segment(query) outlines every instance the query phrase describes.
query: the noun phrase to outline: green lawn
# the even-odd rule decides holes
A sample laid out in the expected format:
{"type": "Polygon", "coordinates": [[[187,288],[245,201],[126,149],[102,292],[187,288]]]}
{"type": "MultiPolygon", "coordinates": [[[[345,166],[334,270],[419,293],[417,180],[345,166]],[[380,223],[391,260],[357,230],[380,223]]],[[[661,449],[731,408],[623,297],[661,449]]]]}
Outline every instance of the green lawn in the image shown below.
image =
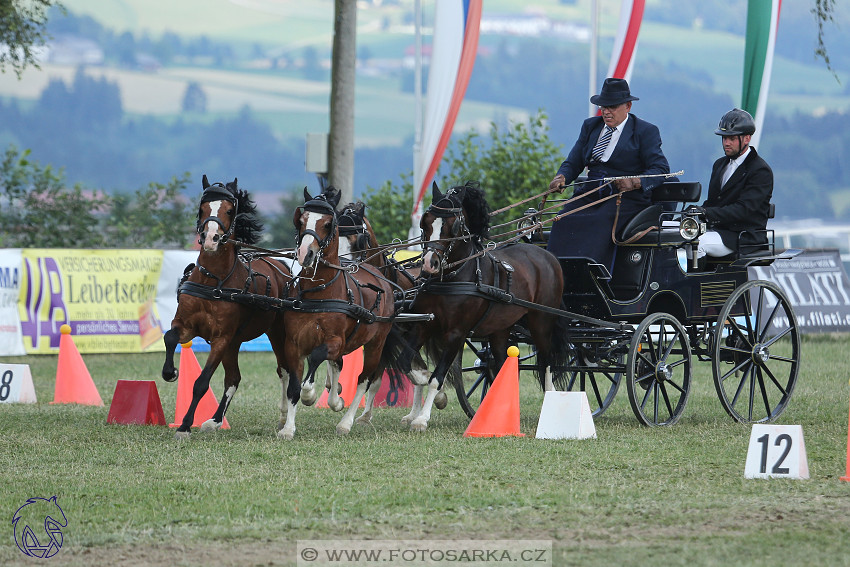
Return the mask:
{"type": "MultiPolygon", "coordinates": [[[[52,405],[56,356],[4,358],[3,362],[30,364],[39,404],[0,405],[1,507],[9,517],[29,498],[57,496],[68,520],[57,565],[189,565],[294,564],[296,542],[311,539],[512,539],[553,541],[555,565],[847,565],[846,541],[850,533],[850,484],[838,480],[845,473],[849,400],[846,336],[804,338],[802,368],[795,395],[779,423],[802,425],[811,476],[810,480],[746,480],[744,468],[751,426],[731,422],[716,399],[708,363],[697,363],[692,395],[681,422],[672,428],[643,429],[632,415],[624,388],[604,417],[596,419],[596,440],[540,440],[533,438],[543,396],[529,376],[520,376],[522,438],[471,439],[462,437],[468,422],[452,395],[447,409],[434,412],[429,431],[417,435],[398,425],[404,409],[379,409],[370,427],[356,424],[349,437],[337,438],[333,429],[340,416],[326,409],[300,408],[295,441],[283,442],[275,437],[280,391],[271,353],[242,353],[243,382],[227,415],[231,428],[212,434],[194,433],[188,442],[176,442],[169,427],[106,425],[106,417],[117,379],[156,379],[167,422],[174,421],[176,386],[157,379],[163,355],[88,355],[84,359],[106,405],[102,407],[52,405]]],[[[29,565],[12,540],[8,523],[6,544],[0,547],[0,563],[29,565]]],[[[211,385],[221,395],[220,370],[211,385]]]]}

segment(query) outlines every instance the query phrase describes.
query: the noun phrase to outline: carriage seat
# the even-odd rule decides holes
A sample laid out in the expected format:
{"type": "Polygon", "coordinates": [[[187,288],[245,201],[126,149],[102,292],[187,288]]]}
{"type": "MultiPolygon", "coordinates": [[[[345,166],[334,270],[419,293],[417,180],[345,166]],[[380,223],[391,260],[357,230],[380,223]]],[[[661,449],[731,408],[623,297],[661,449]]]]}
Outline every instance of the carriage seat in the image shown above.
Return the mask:
{"type": "Polygon", "coordinates": [[[643,236],[628,244],[637,245],[675,245],[682,244],[683,240],[678,231],[678,222],[668,228],[663,225],[664,220],[673,220],[684,207],[686,203],[698,202],[701,194],[701,182],[692,182],[668,181],[653,189],[651,197],[653,204],[635,215],[618,233],[618,238],[622,243],[648,230],[643,236]]]}
{"type": "MultiPolygon", "coordinates": [[[[736,252],[723,257],[714,257],[706,256],[706,260],[707,266],[722,264],[730,264],[738,260],[746,260],[748,265],[755,266],[771,264],[775,255],[775,246],[774,231],[770,229],[756,231],[757,234],[764,235],[765,242],[757,244],[741,244],[741,239],[745,232],[740,232],[737,239],[736,252]],[[765,260],[759,261],[760,258],[765,260]]],[[[775,218],[775,203],[769,203],[768,218],[775,218]]]]}

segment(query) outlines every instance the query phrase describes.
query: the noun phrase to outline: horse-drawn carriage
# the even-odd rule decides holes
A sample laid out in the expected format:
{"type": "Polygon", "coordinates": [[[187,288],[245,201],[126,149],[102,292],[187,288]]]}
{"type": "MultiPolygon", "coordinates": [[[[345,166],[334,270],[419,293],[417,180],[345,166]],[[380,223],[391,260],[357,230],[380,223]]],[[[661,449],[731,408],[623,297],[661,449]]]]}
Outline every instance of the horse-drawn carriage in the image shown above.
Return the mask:
{"type": "MultiPolygon", "coordinates": [[[[787,406],[796,384],[800,360],[800,339],[792,306],[782,289],[770,281],[750,280],[748,267],[771,265],[775,260],[792,258],[800,250],[775,253],[772,231],[767,231],[764,245],[739,247],[739,252],[726,258],[710,258],[704,266],[687,259],[686,249],[694,251],[705,226],[700,214],[685,207],[700,199],[700,183],[666,182],[653,191],[653,206],[637,216],[620,231],[621,241],[612,274],[606,267],[588,258],[559,258],[566,284],[563,296],[565,315],[570,321],[567,339],[570,345],[566,390],[585,391],[595,417],[602,414],[612,403],[620,385],[625,379],[630,404],[638,420],[645,425],[672,425],[681,417],[690,393],[693,360],[710,362],[717,396],[727,413],[739,422],[768,422],[777,418],[787,406]]],[[[472,415],[493,376],[491,345],[467,339],[476,356],[475,363],[464,368],[465,379],[457,388],[464,410],[472,415]]],[[[531,209],[520,223],[529,229],[524,235],[527,241],[545,245],[546,233],[539,228],[536,211],[531,209]]],[[[512,335],[515,343],[529,342],[521,325],[514,327],[512,335]]],[[[533,351],[522,360],[519,368],[536,368],[533,351]]]]}
{"type": "MultiPolygon", "coordinates": [[[[240,241],[238,225],[248,198],[234,186],[206,183],[197,223],[205,248],[179,288],[186,296],[166,337],[167,355],[162,377],[176,379],[172,357],[176,345],[199,335],[212,342],[211,355],[193,390],[193,401],[177,434],[187,437],[196,406],[220,360],[224,362],[226,394],[208,427],[218,428],[240,380],[236,359],[240,342],[265,331],[275,349],[282,386],[280,437],[293,438],[295,405],[316,400],[313,384],[317,364],[326,359],[339,371],[343,355],[364,345],[366,363],[352,404],[336,431],[348,433],[361,396],[368,396],[362,419],[367,419],[384,366],[405,371],[416,387],[413,410],[402,420],[418,431],[427,428],[431,407],[445,403],[444,384],[453,384],[464,411],[471,417],[505,359],[508,344],[527,346],[519,368],[535,371],[543,389],[584,390],[596,416],[608,409],[623,379],[635,414],[644,425],[671,425],[681,417],[690,393],[693,358],[711,362],[716,390],[723,407],[735,420],[747,422],[771,421],[784,411],[793,392],[799,368],[800,340],[792,307],[781,289],[769,281],[749,281],[747,268],[794,256],[794,250],[776,255],[772,241],[702,268],[682,265],[681,254],[694,246],[704,227],[698,214],[682,209],[699,198],[699,183],[664,183],[653,192],[657,204],[636,217],[621,232],[622,245],[613,272],[587,258],[555,258],[541,247],[544,235],[535,210],[522,217],[520,236],[503,245],[485,243],[491,213],[477,184],[456,187],[443,194],[434,186],[433,202],[422,218],[423,259],[415,270],[388,259],[386,247],[377,246],[361,208],[357,220],[343,223],[338,193],[312,197],[305,191],[305,206],[295,212],[299,248],[283,253],[240,241]],[[270,255],[294,257],[302,266],[300,275],[270,255]],[[459,368],[465,343],[475,351],[474,365],[459,368]],[[338,256],[343,241],[352,252],[366,255],[348,263],[338,256]],[[216,303],[226,302],[227,320],[217,320],[216,303]],[[429,373],[421,349],[433,366],[429,373]]],[[[326,381],[331,408],[342,409],[336,373],[326,381]]]]}

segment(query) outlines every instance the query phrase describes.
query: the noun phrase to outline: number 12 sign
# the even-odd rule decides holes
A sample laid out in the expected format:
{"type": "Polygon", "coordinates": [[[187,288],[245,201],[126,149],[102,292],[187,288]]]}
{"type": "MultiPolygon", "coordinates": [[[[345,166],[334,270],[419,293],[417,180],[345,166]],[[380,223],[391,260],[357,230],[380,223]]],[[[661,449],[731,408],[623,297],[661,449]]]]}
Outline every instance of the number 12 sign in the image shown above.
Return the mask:
{"type": "Polygon", "coordinates": [[[809,473],[805,445],[801,425],[779,425],[753,424],[745,467],[745,478],[778,478],[809,479],[809,473]]]}

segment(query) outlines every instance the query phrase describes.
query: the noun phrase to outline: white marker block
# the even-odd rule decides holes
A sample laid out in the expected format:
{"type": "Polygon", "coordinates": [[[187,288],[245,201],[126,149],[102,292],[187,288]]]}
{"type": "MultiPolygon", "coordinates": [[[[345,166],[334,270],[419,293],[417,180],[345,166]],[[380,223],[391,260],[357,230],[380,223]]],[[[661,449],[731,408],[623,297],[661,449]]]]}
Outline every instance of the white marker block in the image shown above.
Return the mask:
{"type": "Polygon", "coordinates": [[[754,424],[752,428],[745,467],[745,478],[776,478],[809,479],[809,474],[807,458],[802,428],[800,425],[780,425],[754,424]]]}
{"type": "Polygon", "coordinates": [[[4,364],[0,363],[0,403],[36,403],[36,396],[29,366],[24,364],[4,364]]]}
{"type": "Polygon", "coordinates": [[[544,396],[544,400],[539,419],[535,438],[542,439],[577,439],[596,438],[595,426],[585,391],[571,392],[547,391],[544,396]]]}

